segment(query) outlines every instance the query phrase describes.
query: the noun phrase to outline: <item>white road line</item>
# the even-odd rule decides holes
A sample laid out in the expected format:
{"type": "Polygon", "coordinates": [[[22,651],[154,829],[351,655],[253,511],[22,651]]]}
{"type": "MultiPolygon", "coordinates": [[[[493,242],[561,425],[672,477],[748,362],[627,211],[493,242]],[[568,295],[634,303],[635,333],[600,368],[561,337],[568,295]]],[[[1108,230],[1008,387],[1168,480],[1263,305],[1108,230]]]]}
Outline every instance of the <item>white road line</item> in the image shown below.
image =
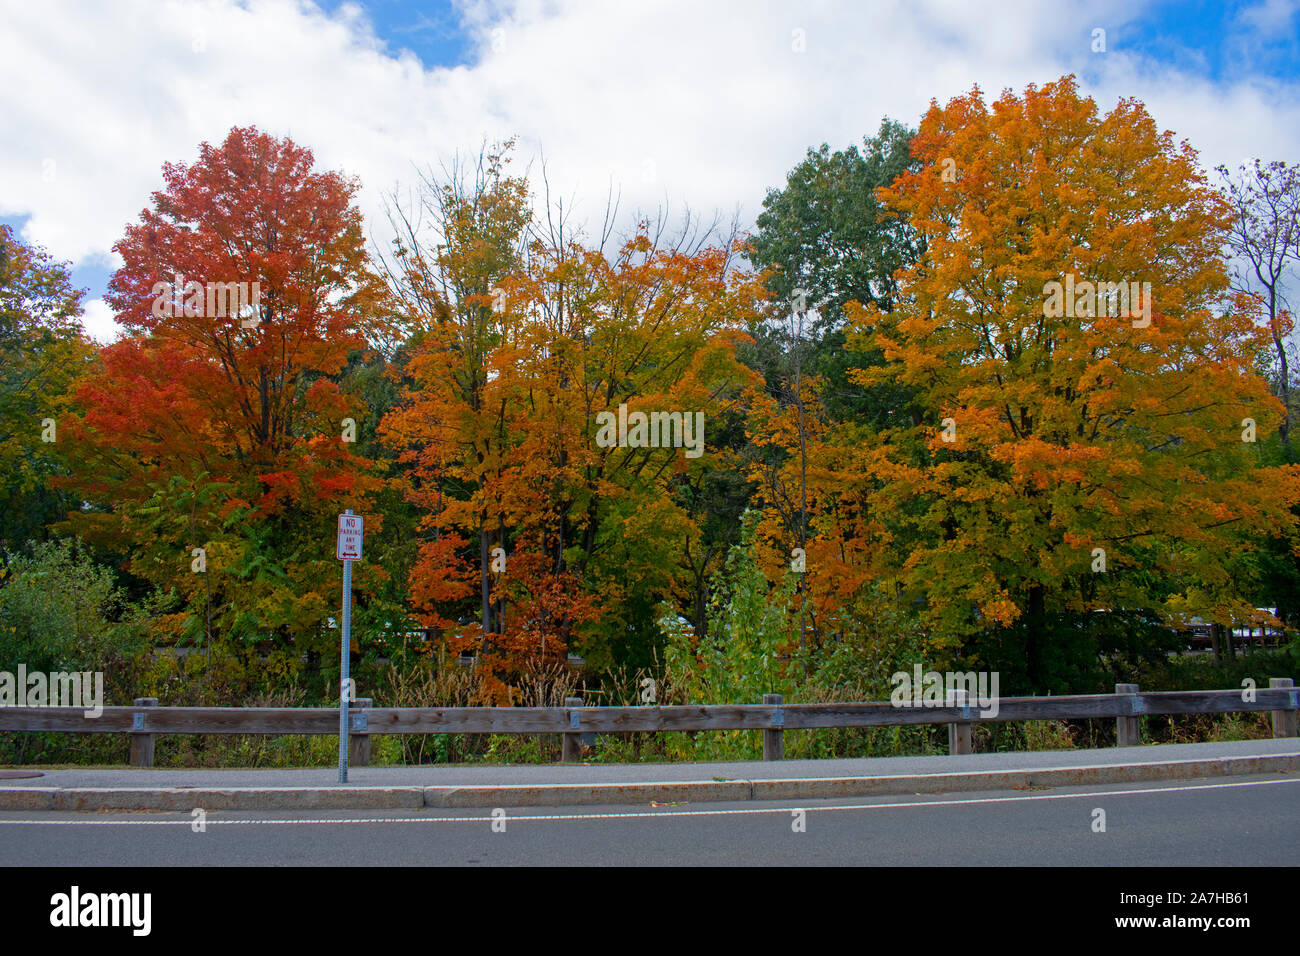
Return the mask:
{"type": "MultiPolygon", "coordinates": [[[[1108,797],[1251,787],[1300,783],[1299,777],[1287,779],[1072,793],[1059,793],[1000,797],[821,806],[799,806],[711,809],[557,814],[505,814],[508,822],[660,818],[768,814],[789,814],[796,809],[814,813],[838,811],[888,809],[910,809],[932,807],[1108,797]]],[[[205,819],[205,826],[398,824],[489,823],[497,819],[488,814],[483,816],[431,817],[280,819],[205,819]]],[[[168,820],[50,820],[0,819],[0,826],[192,826],[197,822],[192,818],[168,820]]],[[[187,813],[191,811],[156,811],[187,813]]]]}

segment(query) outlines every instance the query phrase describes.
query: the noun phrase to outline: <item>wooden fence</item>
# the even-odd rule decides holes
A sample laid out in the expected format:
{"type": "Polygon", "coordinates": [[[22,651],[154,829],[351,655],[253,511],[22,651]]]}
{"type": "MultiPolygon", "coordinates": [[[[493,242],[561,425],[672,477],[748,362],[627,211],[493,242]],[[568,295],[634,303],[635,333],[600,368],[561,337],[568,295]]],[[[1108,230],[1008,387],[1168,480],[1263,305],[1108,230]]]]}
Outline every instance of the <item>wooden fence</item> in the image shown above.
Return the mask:
{"type": "MultiPolygon", "coordinates": [[[[747,705],[584,707],[581,698],[567,698],[564,707],[373,708],[368,698],[350,702],[350,760],[354,766],[370,763],[370,737],[377,734],[563,734],[563,761],[579,761],[583,733],[677,731],[762,730],[765,760],[783,759],[783,731],[799,729],[948,724],[950,753],[972,753],[972,727],[975,723],[1064,719],[1115,718],[1119,747],[1140,744],[1139,719],[1144,716],[1271,711],[1273,737],[1296,737],[1300,694],[1290,678],[1272,678],[1268,689],[1141,693],[1135,684],[1117,684],[1115,694],[1006,698],[998,700],[996,715],[984,716],[977,701],[966,703],[959,689],[941,705],[902,706],[888,702],[785,704],[780,694],[765,695],[762,704],[747,705]]],[[[338,734],[339,711],[335,708],[245,708],[159,707],[155,698],[139,698],[133,706],[104,707],[99,718],[86,717],[83,708],[0,707],[0,732],[125,733],[131,735],[130,761],[133,766],[152,766],[157,734],[338,734]]]]}

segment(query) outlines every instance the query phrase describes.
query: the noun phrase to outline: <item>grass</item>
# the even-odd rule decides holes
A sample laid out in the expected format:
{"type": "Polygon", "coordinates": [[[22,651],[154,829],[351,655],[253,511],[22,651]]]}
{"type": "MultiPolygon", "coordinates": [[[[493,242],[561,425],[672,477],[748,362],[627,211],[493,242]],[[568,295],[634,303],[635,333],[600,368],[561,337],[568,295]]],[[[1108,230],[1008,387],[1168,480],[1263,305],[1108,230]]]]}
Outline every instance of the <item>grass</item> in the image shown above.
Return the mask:
{"type": "MultiPolygon", "coordinates": [[[[160,735],[156,740],[155,763],[158,768],[285,768],[330,767],[337,764],[337,735],[232,736],[228,735],[160,735]]],[[[372,738],[372,766],[473,765],[539,765],[560,761],[561,735],[441,735],[378,735],[372,738]]],[[[762,731],[602,733],[584,751],[584,762],[595,764],[742,760],[761,759],[762,731]]],[[[854,758],[946,754],[948,736],[944,725],[788,730],[784,736],[786,759],[854,758]]],[[[40,769],[117,768],[127,766],[129,747],[127,734],[0,733],[0,766],[40,769]]],[[[1157,672],[1140,676],[1144,691],[1237,687],[1248,677],[1265,689],[1271,676],[1297,676],[1297,657],[1288,650],[1256,652],[1223,663],[1207,657],[1169,659],[1157,672]]],[[[1109,720],[1058,720],[975,724],[975,752],[1019,752],[1112,747],[1115,743],[1115,721],[1109,720]]],[[[1179,743],[1257,740],[1272,737],[1268,713],[1144,717],[1141,722],[1143,743],[1179,743]]],[[[473,696],[469,673],[449,666],[437,672],[423,670],[406,673],[393,668],[383,676],[388,692],[376,697],[376,706],[466,706],[473,696]]],[[[585,694],[591,704],[635,704],[642,671],[624,675],[611,690],[585,694]]],[[[567,685],[539,680],[528,703],[541,706],[557,705],[573,690],[567,685]]],[[[250,700],[250,706],[292,706],[301,702],[296,692],[288,698],[250,700]]],[[[861,688],[821,689],[818,700],[859,693],[861,688]]]]}

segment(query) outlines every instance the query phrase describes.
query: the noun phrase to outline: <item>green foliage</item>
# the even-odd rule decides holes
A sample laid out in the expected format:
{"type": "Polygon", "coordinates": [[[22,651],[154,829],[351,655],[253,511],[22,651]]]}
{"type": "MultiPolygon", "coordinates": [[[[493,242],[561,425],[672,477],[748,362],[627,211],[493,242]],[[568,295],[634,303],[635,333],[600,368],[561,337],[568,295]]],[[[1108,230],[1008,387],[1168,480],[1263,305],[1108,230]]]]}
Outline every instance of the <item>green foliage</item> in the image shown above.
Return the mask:
{"type": "Polygon", "coordinates": [[[689,625],[669,611],[659,618],[667,640],[665,651],[669,685],[691,703],[756,703],[766,693],[789,692],[790,686],[785,672],[788,659],[783,653],[792,631],[788,608],[794,585],[792,580],[772,590],[753,555],[757,514],[748,512],[743,519],[741,541],[730,549],[724,566],[715,577],[713,596],[709,605],[709,631],[697,640],[689,625]]]}
{"type": "MultiPolygon", "coordinates": [[[[6,564],[0,571],[0,669],[14,673],[21,663],[30,672],[86,671],[103,673],[104,705],[123,704],[141,694],[147,623],[151,607],[128,604],[109,569],[95,563],[78,541],[59,539],[29,544],[29,553],[6,552],[6,564]]],[[[126,761],[126,738],[115,734],[34,734],[0,734],[0,763],[53,763],[108,764],[126,761]]]]}
{"type": "Polygon", "coordinates": [[[82,293],[72,287],[68,265],[51,261],[46,251],[24,245],[9,226],[0,225],[0,494],[4,503],[0,510],[0,547],[17,548],[30,539],[43,539],[45,525],[60,518],[79,502],[54,486],[50,479],[66,473],[59,455],[58,420],[70,405],[72,388],[80,372],[92,361],[93,351],[83,338],[78,320],[82,293]],[[53,433],[42,424],[53,420],[53,433]]]}
{"type": "Polygon", "coordinates": [[[12,670],[21,662],[33,671],[82,670],[105,670],[135,656],[144,648],[138,628],[109,570],[96,564],[78,542],[65,539],[31,544],[31,555],[7,552],[0,590],[0,669],[12,670]]]}
{"type": "Polygon", "coordinates": [[[1169,690],[1221,689],[1242,687],[1245,679],[1255,680],[1257,687],[1267,687],[1270,677],[1291,678],[1300,684],[1300,644],[1294,644],[1277,650],[1247,653],[1221,662],[1210,655],[1171,657],[1159,667],[1151,670],[1148,681],[1139,682],[1144,690],[1149,682],[1152,689],[1169,690]]]}
{"type": "MultiPolygon", "coordinates": [[[[788,609],[794,581],[772,590],[753,556],[757,513],[748,513],[742,519],[741,542],[730,549],[724,566],[715,576],[707,633],[697,638],[689,624],[666,608],[659,621],[665,635],[666,685],[672,697],[683,703],[759,703],[765,693],[791,693],[788,672],[789,655],[784,654],[793,633],[788,609]]],[[[670,736],[668,746],[669,754],[689,753],[695,759],[748,759],[762,751],[759,734],[745,731],[703,733],[693,739],[670,736]]]]}
{"type": "Polygon", "coordinates": [[[806,158],[788,174],[785,189],[769,191],[757,221],[759,231],[753,241],[755,265],[778,270],[769,285],[781,301],[789,302],[797,288],[807,292],[809,304],[817,303],[827,324],[838,325],[843,304],[851,300],[875,304],[886,310],[896,294],[893,272],[915,260],[921,239],[904,218],[888,214],[873,192],[878,187],[889,185],[901,173],[916,166],[907,146],[915,130],[885,118],[876,136],[864,138],[862,152],[855,146],[832,153],[826,143],[817,150],[809,149],[806,158]]]}
{"type": "Polygon", "coordinates": [[[856,420],[879,428],[898,425],[910,415],[911,390],[884,383],[867,388],[855,383],[853,370],[883,364],[882,352],[847,349],[844,315],[845,302],[869,303],[888,313],[898,293],[893,273],[912,264],[924,249],[924,240],[906,217],[888,211],[876,200],[875,189],[890,185],[899,174],[917,167],[908,147],[915,130],[885,118],[875,137],[865,137],[861,151],[855,146],[831,153],[825,143],[789,172],[785,187],[768,191],[749,258],[758,268],[773,270],[767,285],[773,294],[774,324],[750,329],[757,343],[746,352],[746,361],[763,373],[773,393],[789,378],[796,360],[803,375],[824,380],[819,397],[831,421],[856,420]],[[814,319],[805,330],[784,327],[797,290],[802,292],[814,319]]]}
{"type": "Polygon", "coordinates": [[[325,702],[320,696],[313,699],[299,685],[300,661],[288,652],[271,649],[264,654],[255,649],[222,643],[199,650],[188,648],[160,648],[149,658],[147,668],[140,676],[136,696],[153,696],[171,706],[318,706],[325,702]]]}

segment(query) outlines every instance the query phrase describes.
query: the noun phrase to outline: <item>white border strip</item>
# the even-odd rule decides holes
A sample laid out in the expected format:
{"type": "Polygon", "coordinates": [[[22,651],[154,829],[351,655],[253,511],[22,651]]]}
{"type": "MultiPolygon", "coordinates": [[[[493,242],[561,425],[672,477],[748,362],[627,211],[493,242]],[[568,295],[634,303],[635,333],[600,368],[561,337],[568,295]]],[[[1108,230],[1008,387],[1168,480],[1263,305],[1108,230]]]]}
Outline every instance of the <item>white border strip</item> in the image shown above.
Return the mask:
{"type": "MultiPolygon", "coordinates": [[[[809,813],[839,811],[916,808],[1123,796],[1279,785],[1300,783],[1298,777],[1288,779],[1177,786],[1075,793],[1061,793],[1000,797],[818,806],[705,809],[700,810],[626,811],[599,813],[550,814],[507,814],[505,818],[508,822],[662,818],[770,814],[789,814],[798,809],[809,813]]],[[[483,816],[384,818],[213,819],[211,815],[221,812],[241,812],[212,810],[204,822],[206,826],[398,824],[471,823],[490,823],[500,818],[489,815],[483,816]]],[[[177,820],[52,820],[0,819],[0,826],[190,826],[195,822],[190,818],[177,820]]],[[[425,811],[395,810],[396,813],[425,811]]]]}

